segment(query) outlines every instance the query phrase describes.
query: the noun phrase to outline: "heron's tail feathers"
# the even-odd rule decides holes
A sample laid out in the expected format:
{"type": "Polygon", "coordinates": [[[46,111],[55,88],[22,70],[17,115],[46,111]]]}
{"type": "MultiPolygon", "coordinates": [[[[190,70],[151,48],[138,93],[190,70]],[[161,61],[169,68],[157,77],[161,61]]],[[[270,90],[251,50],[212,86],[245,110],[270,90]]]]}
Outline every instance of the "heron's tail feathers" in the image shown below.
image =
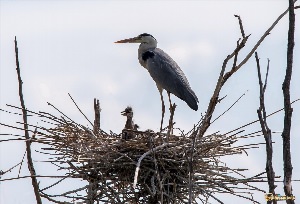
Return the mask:
{"type": "Polygon", "coordinates": [[[185,99],[183,99],[188,105],[190,108],[196,111],[198,110],[198,102],[199,102],[197,97],[193,91],[192,90],[185,93],[185,99]]]}

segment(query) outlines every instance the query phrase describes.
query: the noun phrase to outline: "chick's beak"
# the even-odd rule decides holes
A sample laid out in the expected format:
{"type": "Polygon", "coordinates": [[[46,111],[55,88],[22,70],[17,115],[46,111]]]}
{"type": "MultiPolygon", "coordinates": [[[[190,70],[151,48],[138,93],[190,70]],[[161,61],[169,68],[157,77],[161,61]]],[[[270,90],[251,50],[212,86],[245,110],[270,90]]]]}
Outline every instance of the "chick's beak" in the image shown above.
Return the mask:
{"type": "Polygon", "coordinates": [[[133,37],[135,38],[131,38],[117,41],[114,43],[140,43],[141,42],[141,38],[139,37],[133,37]]]}
{"type": "Polygon", "coordinates": [[[122,110],[121,115],[126,116],[126,112],[124,110],[123,112],[122,110]]]}

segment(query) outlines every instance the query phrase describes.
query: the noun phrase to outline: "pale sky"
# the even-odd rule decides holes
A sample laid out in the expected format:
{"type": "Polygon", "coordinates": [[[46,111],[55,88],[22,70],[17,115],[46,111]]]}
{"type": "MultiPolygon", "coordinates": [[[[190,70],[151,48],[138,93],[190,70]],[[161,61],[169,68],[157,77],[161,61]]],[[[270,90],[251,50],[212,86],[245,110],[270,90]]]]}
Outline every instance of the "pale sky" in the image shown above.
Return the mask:
{"type": "MultiPolygon", "coordinates": [[[[189,131],[205,111],[214,89],[224,58],[233,51],[237,41],[241,36],[235,13],[241,16],[246,34],[251,34],[246,47],[240,54],[239,62],[254,45],[265,31],[288,6],[288,0],[264,1],[100,1],[9,1],[0,0],[0,109],[10,110],[5,104],[19,105],[17,77],[15,69],[14,36],[17,36],[22,77],[24,84],[25,102],[29,110],[57,113],[46,104],[50,102],[76,121],[85,125],[89,124],[78,111],[68,96],[69,92],[88,117],[93,121],[93,98],[98,98],[102,109],[101,116],[101,128],[107,131],[120,132],[124,126],[125,118],[119,114],[128,105],[133,106],[135,122],[144,130],[150,128],[158,132],[161,114],[161,104],[159,94],[155,84],[145,69],[140,66],[137,57],[138,44],[114,44],[115,41],[136,36],[144,32],[152,34],[158,41],[158,46],[170,55],[181,67],[199,99],[199,110],[195,113],[184,102],[172,95],[172,101],[177,104],[175,115],[176,126],[189,131]]],[[[219,131],[224,133],[257,119],[256,111],[259,105],[259,90],[255,60],[253,56],[228,82],[222,91],[221,96],[228,95],[216,109],[215,117],[224,111],[241,95],[246,92],[246,96],[229,112],[209,128],[208,133],[219,131]]],[[[286,63],[288,16],[285,16],[258,49],[262,67],[265,72],[268,57],[271,62],[266,98],[267,110],[270,113],[283,107],[283,103],[281,86],[284,78],[286,63]]],[[[0,182],[0,203],[15,203],[30,204],[35,201],[29,178],[17,181],[0,182]]],[[[224,158],[228,165],[241,168],[249,168],[246,176],[253,176],[263,171],[265,167],[265,149],[263,145],[258,149],[249,151],[248,156],[230,157],[224,158]]],[[[0,170],[6,170],[20,161],[24,153],[25,144],[21,142],[2,143],[0,145],[0,170]]],[[[295,155],[299,155],[300,103],[293,105],[292,144],[293,179],[300,179],[300,165],[295,155]]],[[[296,44],[294,52],[294,67],[291,88],[291,100],[300,98],[300,70],[299,27],[296,22],[296,44]]],[[[282,145],[281,133],[273,134],[274,146],[274,167],[277,176],[282,175],[282,145]]],[[[272,131],[282,132],[284,114],[280,113],[269,119],[269,125],[272,131]]],[[[0,122],[16,126],[16,121],[21,121],[21,117],[0,111],[0,122]]],[[[49,174],[56,171],[54,166],[47,166],[43,163],[37,163],[37,174],[49,174]]],[[[225,203],[242,201],[230,196],[218,195],[225,203]]],[[[260,202],[264,202],[264,193],[258,192],[253,197],[260,202]]],[[[239,143],[264,142],[263,136],[239,143]]],[[[259,123],[245,129],[249,133],[259,129],[259,123]]],[[[2,134],[19,132],[0,126],[2,134]]],[[[300,192],[300,183],[293,182],[293,193],[300,192]]],[[[283,183],[277,183],[276,193],[283,194],[283,183]]],[[[17,170],[1,178],[17,177],[17,170]]],[[[45,160],[40,155],[34,154],[34,160],[45,160]]],[[[29,122],[37,125],[37,118],[32,118],[29,122]]],[[[27,168],[23,167],[22,175],[28,175],[27,168]]],[[[262,184],[255,184],[267,191],[267,186],[262,184]]],[[[46,181],[42,180],[41,185],[46,186],[46,181]]],[[[163,94],[167,102],[167,93],[163,94]]],[[[164,121],[168,121],[168,113],[164,121]]]]}

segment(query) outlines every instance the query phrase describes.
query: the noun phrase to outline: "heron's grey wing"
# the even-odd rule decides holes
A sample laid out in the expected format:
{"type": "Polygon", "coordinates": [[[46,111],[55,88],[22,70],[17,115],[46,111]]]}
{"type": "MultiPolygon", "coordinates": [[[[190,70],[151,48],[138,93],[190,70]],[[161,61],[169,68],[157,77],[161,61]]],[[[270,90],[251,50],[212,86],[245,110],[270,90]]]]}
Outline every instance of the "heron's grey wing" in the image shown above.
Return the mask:
{"type": "Polygon", "coordinates": [[[168,55],[160,49],[157,48],[150,52],[152,52],[147,59],[146,64],[148,70],[150,74],[153,79],[157,84],[157,85],[171,93],[175,95],[186,102],[193,110],[198,110],[198,99],[194,92],[191,88],[187,79],[185,75],[175,61],[168,55]]]}

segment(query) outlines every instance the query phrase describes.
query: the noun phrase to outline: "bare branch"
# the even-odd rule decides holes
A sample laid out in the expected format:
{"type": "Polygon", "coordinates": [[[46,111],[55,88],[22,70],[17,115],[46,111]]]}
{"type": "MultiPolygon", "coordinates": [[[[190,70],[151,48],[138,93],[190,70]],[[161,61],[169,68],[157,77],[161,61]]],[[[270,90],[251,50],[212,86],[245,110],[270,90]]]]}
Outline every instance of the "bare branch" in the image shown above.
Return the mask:
{"type": "Polygon", "coordinates": [[[243,27],[242,21],[239,15],[233,15],[238,18],[239,22],[239,24],[241,32],[243,38],[245,38],[245,33],[243,27]]]}
{"type": "MultiPolygon", "coordinates": [[[[275,173],[273,169],[272,160],[273,155],[272,142],[272,136],[271,131],[268,126],[266,116],[265,99],[264,101],[265,92],[267,85],[267,80],[269,69],[269,61],[268,59],[268,63],[266,75],[265,84],[263,84],[261,74],[261,70],[258,56],[257,52],[255,52],[255,56],[257,65],[258,77],[259,81],[260,93],[260,106],[257,112],[261,127],[266,143],[266,170],[268,181],[269,189],[269,193],[275,194],[275,188],[278,187],[274,184],[275,178],[275,173]]],[[[275,204],[278,202],[275,200],[273,200],[273,204],[275,204]]],[[[272,204],[272,201],[267,201],[268,204],[272,204]]]]}
{"type": "MultiPolygon", "coordinates": [[[[290,84],[292,75],[293,61],[294,44],[295,44],[294,40],[295,26],[294,0],[289,0],[289,24],[288,37],[287,60],[287,65],[285,78],[282,87],[284,99],[284,109],[285,113],[284,120],[284,126],[282,134],[283,144],[283,151],[284,173],[284,189],[286,196],[292,196],[292,168],[293,170],[291,159],[290,144],[291,122],[292,114],[293,110],[291,106],[290,95],[290,84]]],[[[287,204],[294,204],[294,200],[286,200],[287,204]]]]}
{"type": "Polygon", "coordinates": [[[17,40],[15,36],[15,46],[16,64],[16,68],[18,77],[19,87],[19,94],[22,110],[23,115],[24,127],[26,142],[27,159],[28,167],[31,176],[32,182],[32,186],[33,186],[37,204],[42,204],[42,201],[39,192],[39,186],[37,180],[35,176],[36,174],[32,158],[31,151],[31,142],[29,141],[30,137],[29,135],[27,119],[27,112],[23,96],[22,84],[23,84],[21,77],[20,71],[19,60],[18,51],[17,40]]]}
{"type": "Polygon", "coordinates": [[[235,49],[231,54],[226,57],[223,63],[219,77],[213,94],[210,100],[203,122],[199,128],[198,134],[201,138],[202,137],[210,125],[211,118],[214,112],[216,105],[217,105],[220,92],[223,86],[229,78],[245,64],[263,41],[266,37],[288,11],[288,9],[280,15],[275,21],[266,31],[254,46],[252,49],[241,62],[237,65],[232,67],[232,69],[225,74],[224,75],[227,65],[228,61],[234,57],[235,55],[235,61],[237,60],[237,56],[239,52],[245,45],[250,35],[249,35],[242,39],[241,43],[237,43],[237,47],[235,49]]]}
{"type": "Polygon", "coordinates": [[[94,134],[98,133],[100,130],[100,114],[101,110],[99,100],[95,98],[94,101],[94,111],[95,115],[94,124],[94,134]]]}

